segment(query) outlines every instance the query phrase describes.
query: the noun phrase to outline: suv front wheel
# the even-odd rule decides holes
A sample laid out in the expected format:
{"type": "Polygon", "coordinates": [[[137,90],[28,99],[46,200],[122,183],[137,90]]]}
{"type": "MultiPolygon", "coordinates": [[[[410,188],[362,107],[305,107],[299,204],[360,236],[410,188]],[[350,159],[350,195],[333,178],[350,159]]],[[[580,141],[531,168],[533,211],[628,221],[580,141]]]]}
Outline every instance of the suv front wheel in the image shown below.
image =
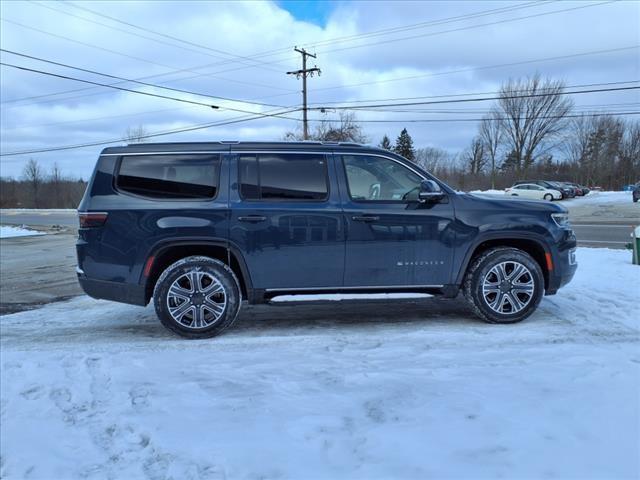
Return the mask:
{"type": "Polygon", "coordinates": [[[472,263],[466,275],[463,288],[465,297],[479,317],[488,323],[513,323],[523,320],[534,312],[541,300],[544,290],[544,279],[541,267],[530,255],[520,249],[505,247],[501,247],[488,250],[477,257],[472,263]]]}
{"type": "Polygon", "coordinates": [[[153,295],[155,310],[163,325],[170,330],[182,336],[190,338],[207,338],[215,336],[233,324],[239,312],[241,304],[241,293],[237,279],[230,268],[218,260],[202,256],[191,256],[178,261],[167,268],[157,281],[153,295]]]}

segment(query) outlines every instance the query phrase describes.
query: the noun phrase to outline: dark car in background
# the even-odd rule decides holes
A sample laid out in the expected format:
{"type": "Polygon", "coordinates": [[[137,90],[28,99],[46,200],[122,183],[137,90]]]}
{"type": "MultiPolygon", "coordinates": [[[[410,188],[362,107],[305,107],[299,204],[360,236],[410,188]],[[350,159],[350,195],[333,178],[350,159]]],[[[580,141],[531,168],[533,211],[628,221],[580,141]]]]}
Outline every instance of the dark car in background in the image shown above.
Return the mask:
{"type": "Polygon", "coordinates": [[[638,202],[639,199],[640,201],[640,182],[639,182],[635,184],[633,189],[632,192],[632,200],[634,203],[638,202]]]}
{"type": "Polygon", "coordinates": [[[563,182],[555,181],[549,181],[550,185],[555,185],[563,194],[564,198],[575,198],[576,194],[576,189],[573,187],[563,182]]]}
{"type": "Polygon", "coordinates": [[[574,188],[575,188],[577,197],[578,196],[583,196],[587,195],[590,191],[588,188],[573,182],[562,182],[574,188]]]}
{"type": "Polygon", "coordinates": [[[491,198],[459,193],[403,157],[383,149],[348,143],[300,142],[211,142],[193,143],[140,144],[103,149],[78,210],[80,225],[77,247],[79,283],[89,296],[144,306],[152,301],[163,326],[188,338],[212,337],[231,325],[237,317],[243,300],[262,304],[279,295],[331,293],[420,292],[454,298],[461,292],[477,316],[490,323],[514,323],[534,313],[543,295],[551,295],[571,280],[576,270],[576,238],[570,226],[566,208],[549,202],[491,198]]]}

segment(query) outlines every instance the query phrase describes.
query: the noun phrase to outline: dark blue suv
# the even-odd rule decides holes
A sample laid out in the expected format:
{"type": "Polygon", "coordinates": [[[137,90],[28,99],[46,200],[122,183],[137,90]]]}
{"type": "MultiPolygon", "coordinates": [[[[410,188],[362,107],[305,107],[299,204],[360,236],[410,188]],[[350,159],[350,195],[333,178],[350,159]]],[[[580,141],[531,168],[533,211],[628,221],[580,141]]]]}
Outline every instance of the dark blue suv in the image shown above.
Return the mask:
{"type": "Polygon", "coordinates": [[[454,298],[461,290],[479,318],[492,323],[513,323],[528,317],[536,308],[544,294],[553,294],[574,276],[576,240],[563,207],[545,202],[490,198],[456,192],[413,163],[389,151],[357,144],[313,142],[285,143],[214,142],[146,144],[107,148],[102,152],[79,209],[78,278],[85,292],[93,297],[145,306],[152,298],[158,315],[164,326],[188,338],[215,336],[234,322],[243,301],[261,304],[280,294],[313,293],[424,292],[454,298]]]}

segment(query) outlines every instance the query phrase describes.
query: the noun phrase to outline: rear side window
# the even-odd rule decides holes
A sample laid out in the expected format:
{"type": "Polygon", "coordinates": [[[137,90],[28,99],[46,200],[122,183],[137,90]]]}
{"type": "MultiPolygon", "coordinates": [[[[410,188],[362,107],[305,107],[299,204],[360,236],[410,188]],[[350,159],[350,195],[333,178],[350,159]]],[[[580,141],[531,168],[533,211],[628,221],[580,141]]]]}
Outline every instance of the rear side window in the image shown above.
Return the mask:
{"type": "Polygon", "coordinates": [[[326,159],[324,155],[318,154],[263,154],[239,155],[240,196],[245,200],[306,201],[317,201],[326,199],[328,195],[328,177],[326,159]]]}
{"type": "Polygon", "coordinates": [[[117,188],[123,191],[138,195],[154,198],[177,199],[213,199],[217,194],[220,170],[220,155],[183,154],[181,155],[133,155],[121,157],[121,161],[116,183],[117,188]]]}

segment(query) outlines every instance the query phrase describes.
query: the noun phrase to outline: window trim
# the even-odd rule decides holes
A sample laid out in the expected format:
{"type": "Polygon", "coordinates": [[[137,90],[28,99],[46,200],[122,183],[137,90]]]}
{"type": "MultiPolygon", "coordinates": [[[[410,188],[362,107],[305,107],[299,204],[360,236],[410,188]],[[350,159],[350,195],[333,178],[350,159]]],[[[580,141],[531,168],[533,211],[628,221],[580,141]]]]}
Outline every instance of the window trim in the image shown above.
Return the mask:
{"type": "Polygon", "coordinates": [[[271,151],[266,150],[262,151],[250,151],[244,152],[242,151],[234,152],[236,156],[236,165],[240,166],[240,158],[243,156],[253,156],[256,162],[257,172],[258,187],[260,194],[260,198],[245,198],[242,193],[241,173],[240,168],[237,169],[238,173],[238,187],[237,191],[239,197],[242,202],[251,203],[325,203],[329,201],[331,197],[331,181],[329,169],[329,155],[325,152],[289,152],[271,151]],[[269,154],[280,155],[288,155],[311,154],[322,157],[324,160],[325,182],[327,189],[325,197],[321,199],[300,199],[278,198],[262,198],[262,190],[260,168],[260,156],[269,154]]]}
{"type": "Polygon", "coordinates": [[[179,153],[169,152],[161,152],[159,153],[148,153],[147,156],[164,156],[168,155],[183,156],[197,156],[195,155],[217,156],[218,168],[218,173],[214,196],[210,197],[192,197],[170,198],[163,198],[134,193],[124,189],[119,184],[120,173],[122,162],[124,157],[138,156],[138,153],[131,153],[119,154],[116,160],[112,177],[112,187],[117,193],[135,198],[149,201],[172,202],[211,202],[216,200],[220,194],[220,180],[222,172],[223,159],[221,152],[183,152],[179,153]]]}
{"type": "Polygon", "coordinates": [[[393,158],[385,155],[364,153],[352,153],[338,152],[344,173],[348,193],[350,201],[355,203],[376,204],[402,204],[406,205],[411,204],[420,203],[417,199],[416,201],[404,200],[362,200],[353,198],[346,168],[346,164],[343,156],[371,156],[386,159],[396,163],[416,174],[422,180],[426,180],[425,176],[416,170],[393,158]]]}

